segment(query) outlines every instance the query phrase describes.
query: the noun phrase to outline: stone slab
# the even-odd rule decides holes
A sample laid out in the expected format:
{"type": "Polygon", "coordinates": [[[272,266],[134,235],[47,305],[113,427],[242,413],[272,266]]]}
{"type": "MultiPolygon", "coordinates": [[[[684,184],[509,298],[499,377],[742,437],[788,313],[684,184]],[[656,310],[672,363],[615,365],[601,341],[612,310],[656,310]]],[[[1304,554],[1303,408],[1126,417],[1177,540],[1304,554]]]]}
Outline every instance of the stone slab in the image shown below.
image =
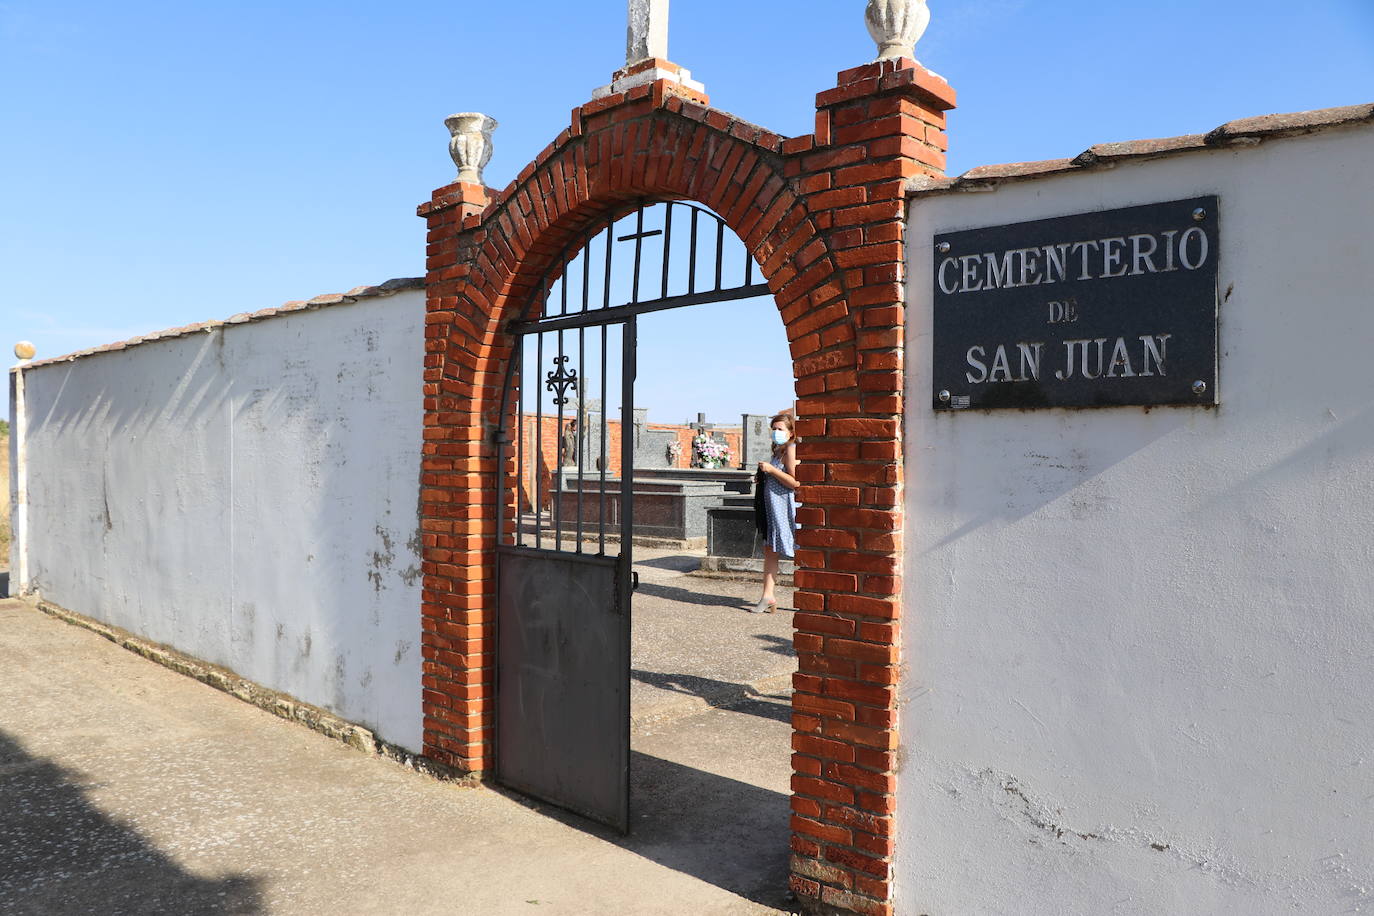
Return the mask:
{"type": "Polygon", "coordinates": [[[763,539],[757,528],[754,509],[751,504],[746,506],[717,506],[707,510],[707,552],[710,557],[763,558],[763,539]]]}

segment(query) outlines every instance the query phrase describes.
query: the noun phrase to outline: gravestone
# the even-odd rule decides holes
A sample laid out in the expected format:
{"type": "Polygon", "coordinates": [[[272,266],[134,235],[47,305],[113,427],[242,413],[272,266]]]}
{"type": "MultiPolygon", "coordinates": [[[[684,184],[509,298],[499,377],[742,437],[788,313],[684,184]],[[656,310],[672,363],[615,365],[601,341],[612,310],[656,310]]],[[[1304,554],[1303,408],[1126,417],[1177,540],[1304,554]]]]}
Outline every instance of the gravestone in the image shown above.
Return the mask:
{"type": "MultiPolygon", "coordinates": [[[[703,559],[701,568],[704,572],[761,574],[764,566],[763,537],[757,530],[752,496],[726,495],[720,505],[707,508],[707,556],[703,559]]],[[[780,563],[779,584],[791,585],[795,565],[794,560],[783,558],[780,563]]]]}
{"type": "Polygon", "coordinates": [[[755,469],[758,462],[768,460],[772,453],[770,417],[763,415],[742,414],[742,434],[741,455],[742,467],[747,470],[755,469]]]}
{"type": "Polygon", "coordinates": [[[673,462],[669,459],[668,448],[669,444],[677,440],[677,433],[672,430],[650,430],[647,425],[648,408],[635,408],[634,415],[633,465],[635,469],[653,469],[674,467],[673,462]]]}
{"type": "Polygon", "coordinates": [[[709,556],[716,557],[763,559],[763,537],[757,530],[752,496],[740,497],[726,497],[720,506],[711,507],[707,512],[707,548],[709,556]]]}
{"type": "Polygon", "coordinates": [[[695,432],[696,436],[707,435],[709,431],[715,428],[715,424],[706,422],[704,413],[697,413],[697,421],[694,423],[684,424],[690,426],[695,432]]]}
{"type": "MultiPolygon", "coordinates": [[[[558,463],[561,468],[576,470],[581,455],[584,473],[591,473],[597,470],[596,462],[603,452],[601,437],[601,400],[589,398],[582,403],[582,414],[580,420],[575,410],[564,418],[565,424],[560,434],[558,448],[558,463]]],[[[610,443],[608,438],[604,451],[609,452],[610,443]]]]}

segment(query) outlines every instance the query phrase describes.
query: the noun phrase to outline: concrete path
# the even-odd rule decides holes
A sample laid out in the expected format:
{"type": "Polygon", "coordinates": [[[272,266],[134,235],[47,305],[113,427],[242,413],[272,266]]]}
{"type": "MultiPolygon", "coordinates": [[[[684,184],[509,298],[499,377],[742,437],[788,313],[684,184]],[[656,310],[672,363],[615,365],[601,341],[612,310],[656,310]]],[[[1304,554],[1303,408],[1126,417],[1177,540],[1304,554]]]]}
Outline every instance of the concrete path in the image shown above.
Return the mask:
{"type": "Polygon", "coordinates": [[[641,583],[633,599],[631,697],[633,721],[637,727],[702,711],[763,693],[789,691],[796,661],[792,647],[791,588],[779,589],[781,612],[758,615],[744,612],[760,598],[762,582],[752,579],[705,578],[689,575],[700,567],[701,555],[636,547],[635,566],[641,583]]]}
{"type": "Polygon", "coordinates": [[[748,615],[740,611],[755,585],[681,579],[684,560],[647,556],[636,603],[636,719],[633,747],[633,833],[621,838],[577,818],[496,790],[437,782],[384,759],[370,757],[254,708],[15,601],[0,601],[0,914],[317,913],[400,914],[751,914],[786,912],[789,709],[785,692],[750,687],[789,670],[793,662],[777,640],[790,637],[790,614],[748,615]],[[729,709],[708,708],[728,691],[757,695],[729,709]]]}

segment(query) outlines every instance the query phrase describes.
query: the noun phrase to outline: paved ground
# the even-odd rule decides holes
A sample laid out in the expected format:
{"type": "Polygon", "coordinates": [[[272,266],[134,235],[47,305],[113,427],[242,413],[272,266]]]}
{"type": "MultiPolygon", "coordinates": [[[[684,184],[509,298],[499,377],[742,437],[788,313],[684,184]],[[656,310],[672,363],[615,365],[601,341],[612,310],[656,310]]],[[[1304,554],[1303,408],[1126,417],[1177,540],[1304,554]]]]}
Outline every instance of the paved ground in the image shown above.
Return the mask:
{"type": "Polygon", "coordinates": [[[140,658],[85,630],[57,621],[17,601],[0,601],[0,914],[320,913],[405,914],[750,914],[785,912],[789,732],[786,692],[768,688],[790,669],[790,614],[743,615],[758,586],[682,576],[690,561],[645,553],[635,611],[633,833],[626,838],[499,791],[437,782],[383,759],[368,757],[140,658]],[[710,709],[707,703],[753,694],[730,709],[710,709]]]}
{"type": "Polygon", "coordinates": [[[697,569],[701,558],[666,550],[637,548],[635,566],[641,582],[633,600],[631,698],[634,722],[640,726],[662,718],[674,718],[762,692],[788,691],[796,663],[793,651],[790,606],[791,589],[779,589],[781,612],[761,615],[742,613],[757,601],[761,593],[760,581],[705,578],[685,574],[697,569]]]}

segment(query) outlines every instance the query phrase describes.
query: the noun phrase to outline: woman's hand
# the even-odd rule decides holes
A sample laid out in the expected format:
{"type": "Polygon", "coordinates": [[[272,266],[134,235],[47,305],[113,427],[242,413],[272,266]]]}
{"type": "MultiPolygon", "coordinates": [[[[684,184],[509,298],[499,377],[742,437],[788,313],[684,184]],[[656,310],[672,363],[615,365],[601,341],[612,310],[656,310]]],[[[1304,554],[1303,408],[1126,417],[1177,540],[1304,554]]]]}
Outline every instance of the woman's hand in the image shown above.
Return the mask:
{"type": "Polygon", "coordinates": [[[758,471],[768,474],[772,474],[776,470],[772,464],[767,461],[758,461],[758,471]]]}

